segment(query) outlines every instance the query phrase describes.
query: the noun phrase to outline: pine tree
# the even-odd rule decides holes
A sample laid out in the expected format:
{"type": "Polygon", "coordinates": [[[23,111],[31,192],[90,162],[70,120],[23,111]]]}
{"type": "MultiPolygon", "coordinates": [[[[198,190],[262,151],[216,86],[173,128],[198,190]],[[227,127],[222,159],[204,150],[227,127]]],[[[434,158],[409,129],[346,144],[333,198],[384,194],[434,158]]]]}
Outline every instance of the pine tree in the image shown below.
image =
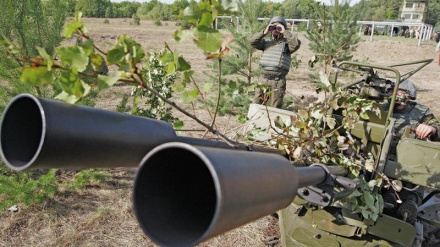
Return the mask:
{"type": "MultiPolygon", "coordinates": [[[[255,32],[262,31],[268,22],[257,22],[257,18],[262,16],[266,6],[262,0],[246,0],[244,1],[238,1],[238,10],[240,14],[240,23],[235,23],[229,27],[229,31],[234,37],[233,42],[228,45],[231,49],[229,55],[221,58],[222,87],[219,112],[222,116],[224,114],[245,115],[251,100],[254,91],[248,87],[252,84],[252,78],[258,77],[259,70],[252,67],[258,59],[253,56],[253,49],[247,39],[255,32]]],[[[219,60],[213,60],[212,67],[213,71],[218,71],[219,67],[219,60]]],[[[218,78],[208,74],[209,80],[211,84],[218,83],[218,78]]],[[[214,105],[213,101],[207,103],[214,105]]]]}
{"type": "Polygon", "coordinates": [[[360,40],[360,38],[357,34],[358,28],[356,24],[358,17],[352,10],[347,2],[340,4],[338,0],[335,0],[333,6],[327,6],[320,4],[315,4],[315,11],[318,21],[312,22],[306,35],[310,42],[308,47],[316,53],[315,60],[310,62],[309,64],[314,65],[318,61],[323,63],[325,71],[327,72],[327,67],[337,62],[338,63],[352,59],[352,52],[355,51],[360,40]]]}
{"type": "MultiPolygon", "coordinates": [[[[51,55],[53,55],[55,47],[62,41],[62,30],[65,19],[64,3],[60,0],[50,0],[46,1],[32,0],[18,0],[16,1],[0,1],[0,9],[2,9],[2,15],[0,15],[0,34],[9,40],[18,47],[23,54],[19,54],[28,57],[38,57],[37,46],[43,48],[51,55]]],[[[0,110],[2,110],[11,97],[19,93],[33,93],[42,96],[46,96],[44,90],[35,90],[32,86],[21,83],[19,79],[21,71],[17,69],[23,65],[7,56],[0,56],[0,80],[4,80],[0,87],[0,92],[2,96],[0,99],[0,110]]],[[[0,47],[0,52],[4,55],[4,51],[0,47]]]]}

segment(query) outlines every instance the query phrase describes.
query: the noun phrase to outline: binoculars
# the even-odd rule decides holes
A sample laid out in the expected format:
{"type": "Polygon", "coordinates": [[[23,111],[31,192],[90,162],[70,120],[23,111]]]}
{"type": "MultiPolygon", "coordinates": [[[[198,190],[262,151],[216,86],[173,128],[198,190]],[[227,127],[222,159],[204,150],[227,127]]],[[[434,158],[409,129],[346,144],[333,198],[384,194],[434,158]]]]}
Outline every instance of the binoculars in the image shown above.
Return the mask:
{"type": "Polygon", "coordinates": [[[282,31],[282,28],[279,26],[278,26],[272,25],[274,26],[269,26],[269,31],[273,31],[276,30],[280,32],[282,31]]]}

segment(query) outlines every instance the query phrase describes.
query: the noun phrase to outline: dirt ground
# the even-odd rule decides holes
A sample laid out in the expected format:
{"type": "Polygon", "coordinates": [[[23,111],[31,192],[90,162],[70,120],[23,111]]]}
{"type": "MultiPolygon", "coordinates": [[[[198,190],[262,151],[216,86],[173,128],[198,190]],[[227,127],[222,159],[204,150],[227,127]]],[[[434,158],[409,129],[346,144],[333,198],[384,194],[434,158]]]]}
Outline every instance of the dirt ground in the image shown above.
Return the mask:
{"type": "MultiPolygon", "coordinates": [[[[142,232],[133,214],[131,192],[135,169],[113,169],[113,178],[104,184],[96,184],[78,192],[64,192],[57,195],[55,199],[44,204],[25,209],[20,206],[18,212],[0,212],[0,246],[155,246],[142,232]]],[[[440,67],[437,62],[438,55],[435,51],[436,43],[427,41],[418,46],[417,40],[401,38],[375,37],[373,41],[367,40],[360,43],[353,59],[374,64],[388,65],[432,58],[435,60],[412,77],[418,89],[418,102],[430,106],[435,115],[440,115],[440,86],[440,67]]],[[[163,48],[165,42],[191,62],[192,67],[198,72],[196,78],[203,82],[202,72],[208,70],[204,54],[193,45],[190,39],[178,43],[172,38],[172,34],[177,28],[173,22],[164,22],[162,26],[156,26],[151,22],[142,20],[140,26],[130,25],[128,19],[110,19],[110,24],[103,24],[104,19],[84,19],[91,37],[97,41],[98,47],[108,48],[113,45],[118,34],[126,34],[141,43],[147,52],[163,48]]],[[[279,231],[275,218],[268,216],[205,242],[198,246],[265,246],[264,240],[279,236],[279,231]]],[[[314,88],[308,81],[307,61],[314,55],[308,48],[308,43],[302,32],[299,36],[303,45],[297,53],[298,58],[302,60],[300,67],[288,75],[288,94],[296,97],[305,94],[313,94],[314,88]]],[[[128,86],[102,92],[96,107],[114,110],[121,95],[131,91],[128,86]]],[[[232,120],[223,117],[219,122],[226,124],[232,120]]]]}

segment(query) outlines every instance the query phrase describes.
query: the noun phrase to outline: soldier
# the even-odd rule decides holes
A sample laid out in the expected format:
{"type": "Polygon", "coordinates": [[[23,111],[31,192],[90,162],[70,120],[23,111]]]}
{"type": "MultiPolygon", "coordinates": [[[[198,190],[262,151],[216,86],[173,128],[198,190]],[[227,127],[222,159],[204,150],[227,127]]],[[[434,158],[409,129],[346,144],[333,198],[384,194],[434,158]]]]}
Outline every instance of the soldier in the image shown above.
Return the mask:
{"type": "Polygon", "coordinates": [[[268,93],[265,93],[263,89],[256,87],[254,102],[260,104],[265,103],[269,100],[270,106],[274,107],[281,108],[283,103],[283,98],[285,94],[286,86],[286,76],[290,69],[291,59],[291,54],[300,48],[301,43],[298,39],[296,34],[286,31],[287,23],[283,17],[277,16],[271,19],[269,24],[263,32],[259,32],[251,36],[249,39],[250,44],[255,48],[264,52],[260,61],[260,66],[262,73],[258,84],[268,85],[268,93]],[[264,39],[264,37],[270,33],[270,39],[264,39]]]}
{"type": "MultiPolygon", "coordinates": [[[[397,135],[401,135],[407,126],[412,126],[415,133],[420,139],[429,138],[430,140],[437,141],[440,139],[438,134],[440,129],[439,123],[433,114],[429,112],[429,108],[428,107],[415,102],[417,92],[415,86],[411,80],[404,80],[399,86],[397,93],[394,109],[393,116],[396,120],[395,126],[397,131],[397,135]]],[[[392,93],[392,89],[388,92],[392,93]]]]}

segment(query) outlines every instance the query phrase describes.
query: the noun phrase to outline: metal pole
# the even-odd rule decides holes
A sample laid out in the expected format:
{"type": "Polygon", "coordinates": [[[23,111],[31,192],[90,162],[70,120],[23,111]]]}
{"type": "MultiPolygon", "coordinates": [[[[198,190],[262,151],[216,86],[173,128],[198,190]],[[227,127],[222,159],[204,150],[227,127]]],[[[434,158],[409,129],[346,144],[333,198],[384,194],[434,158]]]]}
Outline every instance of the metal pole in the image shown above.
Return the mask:
{"type": "Polygon", "coordinates": [[[374,30],[375,28],[375,24],[373,21],[372,26],[372,28],[370,37],[370,41],[373,41],[374,30]]]}

